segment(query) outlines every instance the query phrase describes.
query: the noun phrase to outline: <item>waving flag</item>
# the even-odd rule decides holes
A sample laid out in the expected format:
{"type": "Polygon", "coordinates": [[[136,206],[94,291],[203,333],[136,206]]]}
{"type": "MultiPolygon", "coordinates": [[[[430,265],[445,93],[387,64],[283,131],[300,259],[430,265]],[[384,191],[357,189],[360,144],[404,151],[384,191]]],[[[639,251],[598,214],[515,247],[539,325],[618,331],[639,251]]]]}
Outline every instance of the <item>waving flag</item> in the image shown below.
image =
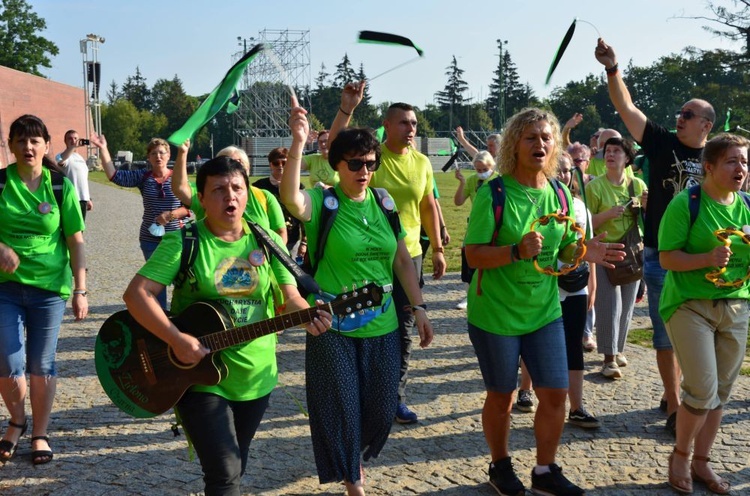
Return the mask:
{"type": "Polygon", "coordinates": [[[728,108],[727,110],[725,123],[723,128],[724,132],[729,132],[730,130],[730,122],[731,112],[731,108],[728,108]]]}
{"type": "Polygon", "coordinates": [[[372,31],[361,31],[359,34],[358,42],[363,43],[386,44],[399,45],[414,48],[420,57],[422,57],[424,52],[408,38],[398,35],[387,33],[372,31]]]}
{"type": "Polygon", "coordinates": [[[548,85],[555,70],[558,65],[574,34],[576,28],[577,22],[585,23],[593,27],[597,32],[599,39],[601,36],[595,25],[587,21],[576,18],[569,27],[559,47],[558,48],[552,63],[547,74],[545,85],[548,85]]]}
{"type": "Polygon", "coordinates": [[[257,44],[230,68],[221,82],[190,117],[181,128],[173,133],[168,139],[171,144],[178,146],[190,139],[218,113],[236,94],[236,88],[247,66],[253,61],[256,56],[266,48],[264,44],[257,44]]]}

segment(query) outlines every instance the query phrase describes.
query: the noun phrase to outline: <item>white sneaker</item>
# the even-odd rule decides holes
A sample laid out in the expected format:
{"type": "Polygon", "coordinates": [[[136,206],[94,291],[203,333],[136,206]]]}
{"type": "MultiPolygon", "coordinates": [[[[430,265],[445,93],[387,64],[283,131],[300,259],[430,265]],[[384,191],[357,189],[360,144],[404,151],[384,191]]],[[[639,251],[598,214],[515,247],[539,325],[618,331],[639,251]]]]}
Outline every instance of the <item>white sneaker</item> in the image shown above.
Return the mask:
{"type": "Polygon", "coordinates": [[[615,358],[616,362],[619,367],[624,367],[628,365],[628,361],[624,355],[622,354],[617,354],[615,358]]]}
{"type": "Polygon", "coordinates": [[[618,366],[616,362],[607,362],[602,366],[601,372],[605,377],[613,379],[617,379],[622,377],[622,373],[618,366]]]}
{"type": "Polygon", "coordinates": [[[467,298],[464,298],[463,300],[456,305],[456,309],[463,310],[467,309],[467,298]]]}
{"type": "Polygon", "coordinates": [[[593,337],[589,335],[583,338],[583,348],[584,352],[592,352],[596,350],[597,348],[596,342],[593,337]]]}

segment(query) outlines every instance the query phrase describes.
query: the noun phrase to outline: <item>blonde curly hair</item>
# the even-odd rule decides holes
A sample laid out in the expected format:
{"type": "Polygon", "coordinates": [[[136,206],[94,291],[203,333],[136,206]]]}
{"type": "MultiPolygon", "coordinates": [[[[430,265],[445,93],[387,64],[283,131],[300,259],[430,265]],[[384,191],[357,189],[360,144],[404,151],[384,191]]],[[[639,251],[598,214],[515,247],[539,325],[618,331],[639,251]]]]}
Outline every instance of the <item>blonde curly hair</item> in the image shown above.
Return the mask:
{"type": "Polygon", "coordinates": [[[551,153],[547,157],[547,161],[542,171],[547,178],[551,178],[557,175],[559,157],[562,150],[560,145],[562,141],[559,122],[555,115],[551,112],[537,108],[525,108],[509,119],[503,132],[498,161],[500,165],[500,172],[504,175],[513,174],[518,166],[517,148],[522,135],[527,126],[543,121],[547,122],[550,126],[554,142],[554,146],[551,153]]]}

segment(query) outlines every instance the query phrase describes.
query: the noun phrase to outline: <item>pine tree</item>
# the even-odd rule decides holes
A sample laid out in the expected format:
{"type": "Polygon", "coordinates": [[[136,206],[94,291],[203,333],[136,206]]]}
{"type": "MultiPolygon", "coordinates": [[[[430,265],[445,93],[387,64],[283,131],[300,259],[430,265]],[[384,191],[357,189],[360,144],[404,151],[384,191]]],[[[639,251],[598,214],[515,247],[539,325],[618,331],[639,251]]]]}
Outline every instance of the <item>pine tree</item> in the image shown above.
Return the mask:
{"type": "Polygon", "coordinates": [[[328,86],[328,79],[330,75],[326,70],[326,67],[324,63],[321,63],[320,70],[315,80],[316,91],[320,91],[328,86]]]}
{"type": "Polygon", "coordinates": [[[125,83],[123,84],[121,93],[122,97],[128,100],[139,110],[144,110],[148,111],[152,110],[152,99],[151,92],[146,83],[146,79],[141,74],[139,67],[137,65],[135,76],[128,76],[125,83]]]}
{"type": "Polygon", "coordinates": [[[454,54],[451,64],[446,69],[445,75],[448,76],[448,81],[443,91],[437,92],[437,102],[443,109],[456,108],[462,105],[465,100],[463,95],[468,89],[468,85],[466,81],[461,78],[465,71],[461,69],[457,66],[457,60],[454,54]]]}
{"type": "MultiPolygon", "coordinates": [[[[369,86],[366,85],[363,95],[362,104],[369,106],[371,103],[371,98],[369,90],[369,86]]],[[[365,75],[363,63],[360,63],[359,71],[357,75],[357,80],[362,81],[366,81],[366,75],[365,75]]]]}
{"type": "Polygon", "coordinates": [[[346,52],[341,62],[336,66],[336,70],[333,77],[332,87],[341,90],[347,83],[355,81],[357,78],[357,74],[354,70],[346,52]]]}

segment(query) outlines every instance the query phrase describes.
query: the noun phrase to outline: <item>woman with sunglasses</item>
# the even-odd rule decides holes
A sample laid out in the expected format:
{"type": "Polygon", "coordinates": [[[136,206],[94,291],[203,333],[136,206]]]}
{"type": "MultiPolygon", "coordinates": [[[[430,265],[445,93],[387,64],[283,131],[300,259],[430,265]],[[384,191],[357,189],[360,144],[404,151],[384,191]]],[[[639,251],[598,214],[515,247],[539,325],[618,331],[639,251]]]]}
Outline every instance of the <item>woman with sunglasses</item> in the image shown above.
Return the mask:
{"type": "MultiPolygon", "coordinates": [[[[107,148],[106,138],[102,135],[93,135],[90,142],[100,149],[100,158],[105,172],[110,181],[122,187],[137,187],[141,192],[144,209],[139,234],[140,246],[145,259],[148,260],[159,245],[165,233],[180,229],[183,224],[182,219],[189,216],[190,212],[173,193],[171,184],[173,171],[167,167],[170,157],[170,150],[168,142],[159,138],[154,138],[147,144],[147,159],[151,168],[135,170],[116,170],[107,148]]],[[[163,310],[167,308],[167,297],[165,289],[156,296],[163,310]]]]}
{"type": "MultiPolygon", "coordinates": [[[[268,191],[281,202],[279,187],[284,174],[288,151],[287,148],[279,147],[272,150],[268,155],[268,159],[270,172],[270,176],[253,182],[253,186],[268,191]]],[[[286,246],[293,257],[298,256],[302,256],[306,253],[307,243],[302,223],[291,215],[283,203],[281,205],[286,223],[286,246]]],[[[300,184],[298,189],[304,189],[304,185],[300,184]]]]}
{"type": "MultiPolygon", "coordinates": [[[[309,130],[306,112],[293,98],[290,126],[293,139],[288,156],[287,169],[281,182],[282,200],[292,214],[304,222],[310,242],[312,263],[318,267],[314,275],[324,292],[333,294],[361,285],[364,280],[390,286],[394,273],[403,286],[415,313],[422,348],[430,344],[433,333],[418,284],[416,273],[404,241],[404,234],[399,225],[394,229],[369,186],[373,173],[379,166],[380,148],[377,138],[367,129],[346,129],[337,134],[329,149],[329,165],[338,173],[340,181],[333,189],[335,196],[326,196],[323,189],[299,190],[300,161],[309,130]],[[322,259],[315,260],[322,208],[337,208],[338,212],[330,229],[322,259]]],[[[329,331],[318,336],[308,335],[306,345],[306,388],[313,448],[320,483],[344,481],[348,495],[364,495],[362,461],[377,456],[386,442],[396,413],[400,365],[400,336],[395,308],[390,293],[386,293],[381,307],[374,311],[367,311],[357,323],[335,322],[329,331]]],[[[390,197],[385,197],[384,207],[395,208],[390,197]]],[[[332,129],[341,129],[341,119],[338,115],[332,129]]]]}

